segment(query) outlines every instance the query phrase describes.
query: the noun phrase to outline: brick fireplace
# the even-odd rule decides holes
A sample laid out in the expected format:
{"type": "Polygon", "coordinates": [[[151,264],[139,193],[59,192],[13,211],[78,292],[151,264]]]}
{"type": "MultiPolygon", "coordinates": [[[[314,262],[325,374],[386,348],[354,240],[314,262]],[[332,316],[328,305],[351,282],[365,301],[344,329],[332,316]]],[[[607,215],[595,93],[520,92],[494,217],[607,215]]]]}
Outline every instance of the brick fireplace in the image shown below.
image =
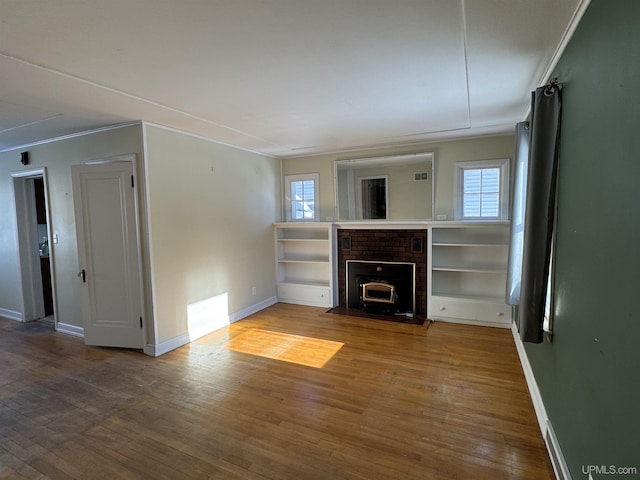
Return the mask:
{"type": "Polygon", "coordinates": [[[338,266],[338,284],[339,306],[347,307],[346,290],[346,260],[357,260],[387,262],[404,262],[416,264],[416,290],[415,294],[416,302],[416,314],[426,314],[426,303],[427,231],[422,229],[338,229],[337,234],[338,266]]]}

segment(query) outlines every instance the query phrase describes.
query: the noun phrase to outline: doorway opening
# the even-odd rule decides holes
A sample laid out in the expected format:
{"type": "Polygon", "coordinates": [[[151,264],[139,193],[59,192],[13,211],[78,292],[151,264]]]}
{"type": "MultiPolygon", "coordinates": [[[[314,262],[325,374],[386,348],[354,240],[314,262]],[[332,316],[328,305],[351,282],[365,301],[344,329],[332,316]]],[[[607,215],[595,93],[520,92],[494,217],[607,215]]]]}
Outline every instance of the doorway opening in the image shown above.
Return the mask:
{"type": "Polygon", "coordinates": [[[49,323],[56,330],[56,315],[54,285],[52,281],[53,263],[52,238],[48,200],[48,185],[45,167],[12,173],[15,199],[22,287],[23,301],[23,312],[21,320],[25,322],[37,320],[49,323]]]}
{"type": "Polygon", "coordinates": [[[362,177],[360,180],[360,187],[359,191],[361,200],[361,219],[386,219],[388,207],[387,192],[387,185],[388,179],[385,175],[381,177],[362,177]]]}

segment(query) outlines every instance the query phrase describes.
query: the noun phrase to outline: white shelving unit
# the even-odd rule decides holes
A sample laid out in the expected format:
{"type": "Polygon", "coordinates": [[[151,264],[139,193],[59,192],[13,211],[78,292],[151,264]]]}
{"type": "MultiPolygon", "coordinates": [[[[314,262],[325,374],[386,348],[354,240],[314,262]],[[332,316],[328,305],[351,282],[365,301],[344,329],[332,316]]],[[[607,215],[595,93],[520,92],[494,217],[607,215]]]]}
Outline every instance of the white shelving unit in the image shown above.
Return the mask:
{"type": "Polygon", "coordinates": [[[505,296],[509,235],[509,222],[448,222],[441,224],[433,224],[429,226],[428,287],[428,315],[430,319],[502,327],[510,327],[513,316],[512,307],[505,304],[505,296]]]}
{"type": "Polygon", "coordinates": [[[337,298],[336,285],[334,280],[335,264],[334,246],[335,238],[333,224],[325,223],[276,223],[275,228],[276,262],[277,282],[277,297],[280,302],[323,307],[333,307],[337,298]]]}

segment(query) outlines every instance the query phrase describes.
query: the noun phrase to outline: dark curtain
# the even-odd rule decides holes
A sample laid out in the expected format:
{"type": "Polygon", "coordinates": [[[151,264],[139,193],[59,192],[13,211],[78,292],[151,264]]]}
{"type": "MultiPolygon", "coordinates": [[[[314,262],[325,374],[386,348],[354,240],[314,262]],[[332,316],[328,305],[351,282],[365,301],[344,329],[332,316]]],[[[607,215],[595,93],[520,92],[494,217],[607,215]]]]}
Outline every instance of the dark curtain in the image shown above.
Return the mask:
{"type": "Polygon", "coordinates": [[[541,87],[532,92],[532,103],[530,129],[530,145],[524,230],[521,291],[518,325],[521,339],[526,342],[541,343],[544,335],[543,329],[555,211],[557,171],[562,100],[560,85],[553,81],[551,84],[541,87]]]}

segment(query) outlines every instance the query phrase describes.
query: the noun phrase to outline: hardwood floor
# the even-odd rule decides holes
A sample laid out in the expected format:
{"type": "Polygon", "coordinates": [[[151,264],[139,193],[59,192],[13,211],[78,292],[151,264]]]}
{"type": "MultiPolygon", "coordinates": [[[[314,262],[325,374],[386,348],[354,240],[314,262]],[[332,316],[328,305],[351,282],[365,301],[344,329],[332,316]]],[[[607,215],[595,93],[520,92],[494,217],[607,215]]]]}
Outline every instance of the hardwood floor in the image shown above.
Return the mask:
{"type": "Polygon", "coordinates": [[[549,479],[554,478],[509,330],[438,323],[420,326],[323,313],[324,309],[278,304],[166,355],[154,359],[139,352],[85,346],[81,339],[54,332],[43,324],[22,324],[0,318],[0,478],[109,479],[377,479],[549,479]],[[232,337],[255,328],[345,343],[321,369],[236,352],[223,347],[232,337]]]}

